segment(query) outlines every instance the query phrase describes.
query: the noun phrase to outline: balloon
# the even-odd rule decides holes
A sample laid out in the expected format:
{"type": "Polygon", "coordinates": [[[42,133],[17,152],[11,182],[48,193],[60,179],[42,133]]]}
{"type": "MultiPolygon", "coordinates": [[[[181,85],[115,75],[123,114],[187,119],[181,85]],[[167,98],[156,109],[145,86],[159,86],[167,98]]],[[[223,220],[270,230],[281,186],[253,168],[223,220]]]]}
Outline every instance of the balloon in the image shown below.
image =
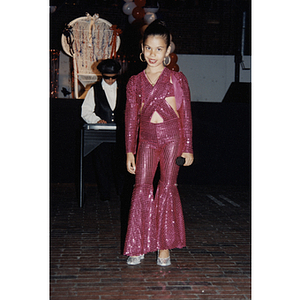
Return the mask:
{"type": "Polygon", "coordinates": [[[147,12],[144,17],[144,19],[146,23],[147,24],[149,25],[151,23],[158,18],[157,17],[154,13],[147,12]]]}
{"type": "Polygon", "coordinates": [[[128,17],[128,21],[131,25],[135,20],[135,18],[131,15],[129,15],[128,17]]]}
{"type": "Polygon", "coordinates": [[[133,0],[123,0],[126,2],[133,2],[133,0]]]}
{"type": "Polygon", "coordinates": [[[159,7],[155,8],[146,7],[148,8],[144,8],[145,12],[148,13],[146,12],[155,13],[159,10],[159,7]]]}
{"type": "Polygon", "coordinates": [[[171,59],[171,64],[175,64],[174,65],[176,64],[178,60],[178,56],[174,53],[170,53],[170,55],[169,55],[171,59]]]}
{"type": "Polygon", "coordinates": [[[149,25],[143,25],[141,28],[141,32],[143,35],[145,31],[148,26],[149,25]]]}
{"type": "Polygon", "coordinates": [[[171,70],[173,69],[176,64],[175,62],[171,60],[171,59],[170,57],[170,61],[169,65],[166,66],[171,70]]]}
{"type": "Polygon", "coordinates": [[[124,14],[129,15],[131,15],[133,10],[136,6],[137,5],[133,2],[128,2],[123,5],[123,10],[124,14]]]}
{"type": "Polygon", "coordinates": [[[171,52],[172,54],[175,50],[175,46],[174,42],[172,42],[170,43],[171,49],[170,53],[171,52]]]}
{"type": "Polygon", "coordinates": [[[172,70],[178,72],[179,71],[179,67],[176,63],[171,69],[172,70]]]}
{"type": "Polygon", "coordinates": [[[136,19],[138,20],[143,18],[145,15],[144,9],[140,7],[138,7],[138,6],[134,8],[132,12],[132,16],[136,19]]]}
{"type": "Polygon", "coordinates": [[[146,4],[146,0],[134,0],[134,3],[139,7],[144,7],[146,4]]]}

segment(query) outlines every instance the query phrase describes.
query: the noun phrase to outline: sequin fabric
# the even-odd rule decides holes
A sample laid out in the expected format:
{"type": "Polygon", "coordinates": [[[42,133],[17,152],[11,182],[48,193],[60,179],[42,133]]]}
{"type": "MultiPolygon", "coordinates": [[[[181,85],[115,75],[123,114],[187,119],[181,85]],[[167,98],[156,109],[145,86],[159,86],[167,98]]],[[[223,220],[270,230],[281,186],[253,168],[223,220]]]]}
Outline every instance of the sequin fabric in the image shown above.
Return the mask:
{"type": "Polygon", "coordinates": [[[125,116],[126,151],[136,153],[136,142],[139,129],[139,143],[136,158],[136,173],[135,184],[132,196],[127,232],[124,249],[124,255],[135,256],[162,249],[184,248],[186,244],[184,221],[180,198],[177,187],[177,179],[179,168],[174,161],[183,152],[192,153],[192,125],[189,88],[185,76],[181,73],[177,73],[165,68],[154,87],[148,81],[144,72],[130,78],[127,87],[127,100],[125,116]],[[174,92],[170,79],[171,75],[176,76],[180,83],[183,91],[182,104],[178,112],[179,118],[165,99],[174,92]],[[160,164],[160,179],[154,198],[153,191],[153,180],[159,162],[160,164]],[[154,124],[150,122],[152,116],[155,111],[163,118],[163,122],[154,124]]]}
{"type": "MultiPolygon", "coordinates": [[[[192,142],[192,120],[190,102],[190,93],[187,80],[183,73],[179,72],[175,72],[165,68],[154,87],[151,86],[146,77],[144,71],[131,77],[127,85],[127,97],[125,115],[125,127],[126,149],[126,153],[133,152],[135,155],[137,146],[137,138],[139,126],[139,122],[142,115],[141,110],[142,103],[144,103],[143,112],[147,102],[152,102],[155,97],[160,100],[164,100],[168,93],[171,84],[169,79],[174,76],[182,89],[182,96],[180,108],[178,111],[180,117],[182,137],[183,152],[189,153],[193,153],[192,142]]],[[[176,114],[168,109],[169,113],[169,117],[165,115],[165,118],[173,118],[176,114]]]]}

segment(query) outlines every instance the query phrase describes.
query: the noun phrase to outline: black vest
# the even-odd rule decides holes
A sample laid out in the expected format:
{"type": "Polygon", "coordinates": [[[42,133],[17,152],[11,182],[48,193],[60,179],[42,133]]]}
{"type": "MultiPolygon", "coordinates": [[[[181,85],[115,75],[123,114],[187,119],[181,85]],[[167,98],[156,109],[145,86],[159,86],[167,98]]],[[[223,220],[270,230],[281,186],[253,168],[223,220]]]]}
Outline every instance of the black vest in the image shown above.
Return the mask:
{"type": "Polygon", "coordinates": [[[124,102],[125,104],[125,100],[124,96],[122,89],[118,87],[117,90],[117,94],[116,105],[114,110],[112,110],[108,102],[105,92],[102,87],[101,82],[101,81],[97,82],[93,85],[94,90],[95,106],[95,114],[108,123],[118,123],[121,121],[120,119],[124,113],[125,107],[124,102]]]}

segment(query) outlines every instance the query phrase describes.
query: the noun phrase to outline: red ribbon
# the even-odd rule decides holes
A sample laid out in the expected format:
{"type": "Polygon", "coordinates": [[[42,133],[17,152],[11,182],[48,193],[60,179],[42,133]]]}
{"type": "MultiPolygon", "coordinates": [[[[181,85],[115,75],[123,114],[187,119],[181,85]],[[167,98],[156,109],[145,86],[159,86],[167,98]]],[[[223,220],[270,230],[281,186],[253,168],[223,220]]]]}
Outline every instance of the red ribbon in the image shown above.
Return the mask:
{"type": "Polygon", "coordinates": [[[110,58],[116,58],[117,52],[116,54],[117,39],[117,35],[118,37],[121,33],[122,35],[122,30],[117,28],[117,25],[113,25],[109,28],[114,31],[113,32],[112,40],[110,44],[112,47],[111,55],[110,58]]]}

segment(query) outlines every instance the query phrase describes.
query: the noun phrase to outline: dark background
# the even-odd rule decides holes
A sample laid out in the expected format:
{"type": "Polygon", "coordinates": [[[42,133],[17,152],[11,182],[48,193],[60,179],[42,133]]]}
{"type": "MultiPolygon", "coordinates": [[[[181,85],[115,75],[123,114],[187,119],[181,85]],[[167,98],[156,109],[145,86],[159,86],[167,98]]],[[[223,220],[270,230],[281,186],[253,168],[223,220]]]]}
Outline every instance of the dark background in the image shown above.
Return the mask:
{"type": "MultiPolygon", "coordinates": [[[[250,185],[251,153],[250,139],[251,133],[250,121],[251,117],[250,90],[249,84],[239,83],[236,78],[222,103],[192,102],[195,161],[191,167],[181,169],[179,174],[178,183],[206,185],[250,185]]],[[[245,55],[251,55],[251,16],[250,1],[237,0],[206,0],[192,1],[176,0],[174,1],[158,1],[160,6],[157,16],[165,21],[173,36],[173,40],[176,46],[175,53],[180,54],[235,55],[237,61],[240,56],[241,34],[241,23],[243,10],[247,12],[245,38],[245,55]]],[[[80,129],[83,124],[80,114],[82,99],[68,99],[50,98],[50,179],[52,183],[78,183],[80,143],[80,129]]],[[[76,18],[84,16],[87,11],[91,15],[98,13],[100,17],[118,26],[124,32],[121,36],[121,46],[118,53],[132,58],[132,64],[128,72],[132,74],[139,71],[140,65],[136,63],[138,60],[140,35],[139,30],[140,24],[128,24],[127,17],[122,11],[124,1],[114,1],[86,0],[84,1],[50,1],[50,5],[57,5],[56,11],[50,15],[50,49],[61,51],[61,35],[65,25],[76,18]]],[[[95,183],[91,157],[87,156],[85,160],[85,182],[95,183]]]]}
{"type": "MultiPolygon", "coordinates": [[[[238,49],[242,27],[242,14],[245,10],[247,14],[246,20],[245,43],[245,55],[251,55],[251,41],[250,37],[251,31],[251,11],[250,0],[165,0],[151,1],[147,0],[146,5],[159,2],[159,9],[156,15],[165,22],[172,35],[176,47],[175,52],[179,54],[233,55],[235,55],[238,49]]],[[[128,16],[123,13],[122,8],[125,2],[121,0],[79,0],[75,1],[51,0],[49,5],[57,5],[56,11],[50,15],[50,45],[51,49],[62,49],[61,44],[61,35],[65,25],[76,18],[85,16],[87,11],[90,15],[97,13],[102,18],[119,27],[123,32],[121,38],[122,42],[119,52],[131,55],[135,52],[140,53],[139,42],[141,36],[139,30],[140,24],[128,24],[128,16]]]]}

